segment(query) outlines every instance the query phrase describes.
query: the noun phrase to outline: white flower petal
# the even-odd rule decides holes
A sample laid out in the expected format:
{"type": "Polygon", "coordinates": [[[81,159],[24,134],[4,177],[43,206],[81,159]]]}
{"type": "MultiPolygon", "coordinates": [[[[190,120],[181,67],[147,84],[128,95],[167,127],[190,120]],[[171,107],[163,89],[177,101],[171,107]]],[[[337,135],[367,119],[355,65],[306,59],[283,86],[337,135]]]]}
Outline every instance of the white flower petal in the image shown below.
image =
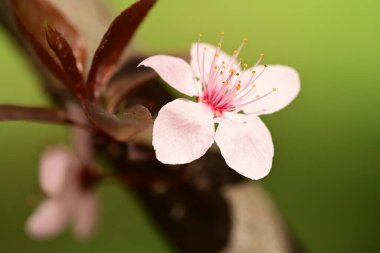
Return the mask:
{"type": "Polygon", "coordinates": [[[256,180],[265,177],[269,172],[271,168],[274,151],[271,135],[264,123],[257,117],[251,117],[247,117],[247,122],[243,124],[241,123],[237,123],[227,119],[221,119],[215,135],[215,139],[228,166],[235,170],[243,176],[256,180]]]}
{"type": "Polygon", "coordinates": [[[201,103],[197,103],[182,99],[178,99],[165,105],[159,112],[153,127],[153,145],[156,152],[157,159],[166,164],[181,164],[188,163],[197,159],[204,155],[214,141],[214,137],[215,133],[214,129],[213,116],[211,110],[201,103]]]}
{"type": "Polygon", "coordinates": [[[75,211],[73,219],[74,224],[74,232],[75,236],[79,239],[86,239],[91,236],[94,232],[98,221],[99,213],[99,205],[98,200],[94,192],[85,192],[78,198],[78,202],[75,211]]]}
{"type": "Polygon", "coordinates": [[[48,199],[41,203],[28,220],[26,224],[26,232],[31,236],[37,239],[42,239],[51,237],[56,235],[64,229],[67,224],[69,219],[67,210],[63,202],[59,199],[55,198],[56,199],[48,199]]]}
{"type": "Polygon", "coordinates": [[[52,147],[45,150],[41,156],[39,167],[39,181],[42,189],[47,195],[52,196],[57,195],[63,191],[67,182],[67,181],[70,176],[72,160],[74,159],[72,154],[69,151],[62,147],[58,146],[59,147],[52,147]]]}
{"type": "MultiPolygon", "coordinates": [[[[247,113],[254,113],[258,115],[266,114],[270,114],[280,110],[288,105],[292,101],[293,101],[298,94],[300,89],[300,79],[297,71],[292,68],[287,66],[277,65],[269,65],[263,73],[255,82],[256,88],[256,92],[253,94],[262,96],[273,90],[274,87],[276,90],[267,96],[252,103],[244,107],[243,110],[247,113]]],[[[258,66],[255,70],[258,75],[264,67],[264,66],[258,66]]]]}
{"type": "MultiPolygon", "coordinates": [[[[206,43],[199,43],[199,49],[198,47],[198,43],[193,43],[191,47],[191,61],[190,63],[193,70],[195,74],[198,78],[202,78],[201,77],[200,69],[202,72],[202,70],[204,66],[205,78],[207,80],[210,71],[212,66],[211,66],[214,58],[217,47],[214,46],[206,43]],[[206,48],[206,51],[203,50],[206,48]]],[[[221,50],[217,59],[217,60],[216,64],[220,65],[224,61],[226,65],[227,65],[231,57],[231,56],[227,54],[221,50]]],[[[234,64],[232,65],[234,66],[238,65],[236,61],[234,61],[230,64],[234,64]]]]}
{"type": "Polygon", "coordinates": [[[181,58],[163,55],[158,55],[147,58],[139,64],[139,66],[144,65],[142,66],[150,67],[155,70],[160,77],[168,84],[180,92],[189,96],[194,96],[198,95],[198,90],[195,83],[194,79],[194,75],[191,68],[189,64],[182,59],[181,58]]]}

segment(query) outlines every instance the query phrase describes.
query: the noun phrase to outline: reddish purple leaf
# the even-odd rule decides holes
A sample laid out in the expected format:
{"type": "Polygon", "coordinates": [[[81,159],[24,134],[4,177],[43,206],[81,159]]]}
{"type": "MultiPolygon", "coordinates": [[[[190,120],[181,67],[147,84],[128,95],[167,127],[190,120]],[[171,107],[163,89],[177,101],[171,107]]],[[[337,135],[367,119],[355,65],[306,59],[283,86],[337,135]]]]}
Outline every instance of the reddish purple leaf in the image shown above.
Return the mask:
{"type": "Polygon", "coordinates": [[[97,127],[102,131],[111,137],[118,141],[122,141],[123,142],[128,140],[132,137],[144,130],[147,127],[152,124],[152,117],[148,109],[140,105],[137,105],[126,109],[123,113],[117,114],[112,114],[106,111],[97,105],[93,103],[89,102],[84,102],[84,108],[86,113],[90,121],[97,127]]]}
{"type": "Polygon", "coordinates": [[[88,88],[90,92],[96,92],[95,96],[98,98],[101,87],[105,85],[114,72],[119,59],[124,49],[128,44],[140,24],[149,11],[153,6],[157,0],[139,0],[120,14],[112,23],[103,38],[95,54],[89,75],[88,82],[88,88]]]}
{"type": "Polygon", "coordinates": [[[24,23],[21,20],[16,12],[15,13],[15,17],[17,26],[20,31],[26,38],[29,42],[33,48],[35,52],[43,64],[51,71],[54,76],[67,86],[70,86],[70,82],[67,76],[58,63],[49,53],[43,45],[37,39],[26,27],[24,23]]]}
{"type": "Polygon", "coordinates": [[[114,81],[112,81],[112,85],[107,90],[106,98],[107,104],[107,110],[111,112],[115,111],[119,105],[126,97],[131,91],[143,85],[148,83],[156,78],[158,76],[153,72],[138,72],[135,74],[125,75],[124,77],[120,77],[114,81]]]}
{"type": "Polygon", "coordinates": [[[82,96],[84,91],[83,77],[77,67],[76,60],[72,50],[68,43],[56,29],[47,24],[46,31],[46,38],[50,47],[55,53],[60,62],[62,67],[69,79],[71,84],[72,89],[77,96],[82,96]]]}
{"type": "MultiPolygon", "coordinates": [[[[41,57],[41,51],[45,50],[44,54],[49,55],[49,47],[45,37],[45,28],[47,24],[49,24],[59,31],[71,47],[75,56],[78,69],[82,72],[84,68],[84,64],[86,60],[86,46],[84,40],[79,33],[57,9],[52,4],[45,0],[11,0],[12,5],[12,9],[18,25],[21,31],[29,40],[37,53],[41,57]]],[[[40,59],[46,64],[49,69],[53,69],[46,60],[40,59]]],[[[51,71],[56,72],[56,69],[51,71]]],[[[55,58],[50,54],[53,59],[55,58]]],[[[46,59],[46,56],[42,57],[46,59]]]]}

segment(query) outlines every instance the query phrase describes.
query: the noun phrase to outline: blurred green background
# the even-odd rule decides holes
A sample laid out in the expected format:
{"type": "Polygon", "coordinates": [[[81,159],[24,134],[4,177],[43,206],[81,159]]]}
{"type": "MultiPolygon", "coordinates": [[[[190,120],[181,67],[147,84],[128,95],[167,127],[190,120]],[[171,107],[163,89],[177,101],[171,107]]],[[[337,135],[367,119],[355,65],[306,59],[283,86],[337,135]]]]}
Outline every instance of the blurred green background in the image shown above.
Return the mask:
{"type": "MultiPolygon", "coordinates": [[[[194,0],[190,1],[160,0],[141,28],[135,40],[149,52],[188,51],[191,42],[196,41],[198,31],[203,31],[205,41],[216,43],[220,31],[226,32],[224,49],[230,53],[245,36],[250,40],[242,55],[248,63],[253,64],[261,51],[266,53],[265,63],[279,63],[293,66],[299,71],[302,81],[302,91],[297,100],[284,110],[264,118],[273,135],[276,151],[276,155],[272,172],[263,182],[293,230],[310,252],[337,253],[380,252],[379,236],[380,232],[380,165],[380,29],[380,2],[376,0],[326,0],[314,1],[292,0],[285,1],[227,0],[194,0]]],[[[103,215],[100,230],[91,242],[81,243],[74,241],[69,232],[55,239],[44,242],[33,241],[24,234],[23,228],[25,220],[31,212],[30,197],[37,188],[37,169],[38,153],[46,144],[70,140],[66,128],[32,123],[0,123],[0,252],[174,252],[152,225],[138,201],[129,193],[116,186],[103,186],[99,192],[103,202],[103,215]]],[[[48,105],[47,100],[41,92],[37,79],[13,43],[0,27],[0,103],[13,103],[29,105],[48,105]]],[[[129,5],[132,1],[112,0],[116,12],[129,5]]]]}

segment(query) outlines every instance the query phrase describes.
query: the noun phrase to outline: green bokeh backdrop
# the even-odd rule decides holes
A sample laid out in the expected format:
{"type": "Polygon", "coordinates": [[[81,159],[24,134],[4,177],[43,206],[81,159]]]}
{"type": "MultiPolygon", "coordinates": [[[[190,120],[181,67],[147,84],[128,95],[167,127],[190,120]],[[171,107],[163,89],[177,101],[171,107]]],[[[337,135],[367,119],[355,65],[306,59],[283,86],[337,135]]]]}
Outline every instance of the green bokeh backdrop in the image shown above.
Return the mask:
{"type": "MultiPolygon", "coordinates": [[[[314,1],[292,0],[283,1],[229,0],[160,0],[138,33],[136,40],[138,44],[149,52],[187,51],[199,31],[204,32],[204,40],[216,43],[220,31],[226,31],[224,49],[230,53],[240,43],[240,39],[247,36],[250,40],[242,56],[250,64],[254,63],[261,51],[266,53],[265,63],[279,63],[293,66],[299,71],[302,81],[302,91],[297,100],[284,110],[264,118],[272,133],[275,144],[276,155],[272,172],[263,182],[295,233],[311,252],[335,253],[380,252],[378,240],[380,233],[380,183],[380,98],[380,30],[380,2],[376,0],[326,0],[314,1]]],[[[77,243],[68,232],[54,240],[39,243],[26,237],[23,230],[24,222],[33,209],[28,205],[31,193],[37,189],[37,169],[38,153],[46,144],[69,140],[69,135],[66,128],[32,123],[0,123],[0,252],[174,252],[151,223],[144,210],[133,195],[116,186],[104,186],[99,191],[103,204],[103,217],[100,231],[91,242],[77,243]]],[[[29,105],[48,105],[47,101],[39,87],[38,81],[13,43],[0,28],[0,103],[13,103],[29,105]]],[[[120,10],[129,5],[132,1],[112,0],[116,10],[120,10]]]]}

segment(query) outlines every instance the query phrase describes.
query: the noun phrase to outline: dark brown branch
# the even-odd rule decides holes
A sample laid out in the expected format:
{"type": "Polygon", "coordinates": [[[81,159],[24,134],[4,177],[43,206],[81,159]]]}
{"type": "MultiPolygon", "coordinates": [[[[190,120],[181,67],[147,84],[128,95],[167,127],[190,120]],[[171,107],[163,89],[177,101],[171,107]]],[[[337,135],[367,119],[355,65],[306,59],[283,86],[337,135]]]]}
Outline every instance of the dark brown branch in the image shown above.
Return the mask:
{"type": "Polygon", "coordinates": [[[78,122],[70,117],[65,111],[57,109],[53,109],[40,107],[28,107],[12,105],[0,105],[0,121],[31,121],[48,123],[61,124],[70,124],[85,127],[82,123],[78,122]]]}

